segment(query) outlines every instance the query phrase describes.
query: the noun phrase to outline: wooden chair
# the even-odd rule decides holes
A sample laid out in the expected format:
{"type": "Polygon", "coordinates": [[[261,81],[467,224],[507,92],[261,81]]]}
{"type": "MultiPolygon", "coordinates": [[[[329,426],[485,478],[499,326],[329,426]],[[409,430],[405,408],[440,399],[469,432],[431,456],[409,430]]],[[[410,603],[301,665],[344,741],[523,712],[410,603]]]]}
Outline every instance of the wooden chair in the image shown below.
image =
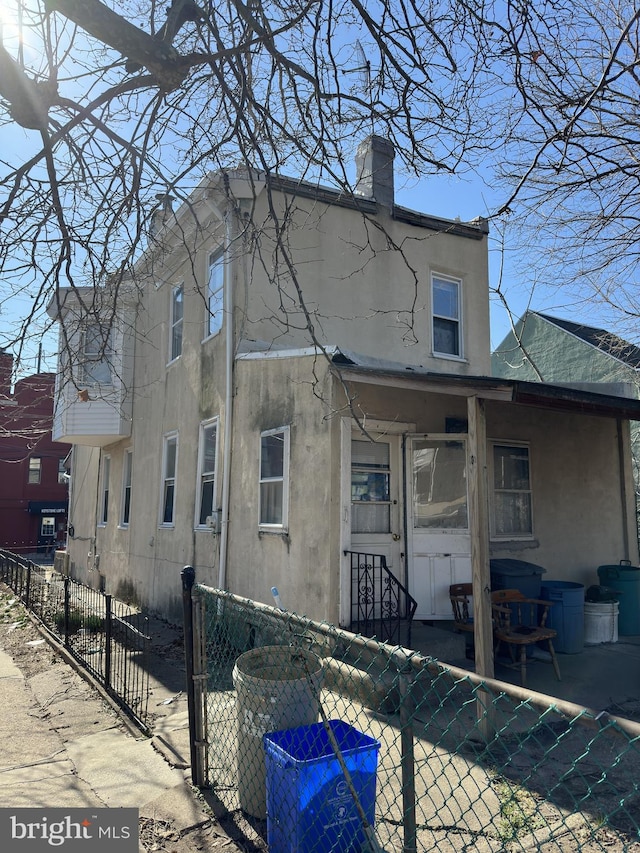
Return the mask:
{"type": "Polygon", "coordinates": [[[454,630],[466,634],[465,647],[465,657],[469,660],[475,660],[474,641],[474,631],[472,597],[473,593],[473,585],[470,583],[460,583],[449,586],[449,593],[453,614],[454,626],[454,630]]]}
{"type": "Polygon", "coordinates": [[[450,584],[449,591],[453,614],[454,628],[459,631],[473,633],[474,629],[473,620],[473,610],[472,603],[473,587],[472,583],[450,584]]]}
{"type": "Polygon", "coordinates": [[[508,644],[510,655],[515,662],[514,647],[520,647],[519,657],[522,687],[526,686],[527,646],[546,640],[557,679],[562,680],[552,640],[558,635],[556,631],[546,627],[547,614],[552,602],[543,600],[527,598],[518,590],[507,589],[492,592],[492,609],[494,625],[494,636],[496,641],[495,654],[497,654],[502,642],[508,644]]]}

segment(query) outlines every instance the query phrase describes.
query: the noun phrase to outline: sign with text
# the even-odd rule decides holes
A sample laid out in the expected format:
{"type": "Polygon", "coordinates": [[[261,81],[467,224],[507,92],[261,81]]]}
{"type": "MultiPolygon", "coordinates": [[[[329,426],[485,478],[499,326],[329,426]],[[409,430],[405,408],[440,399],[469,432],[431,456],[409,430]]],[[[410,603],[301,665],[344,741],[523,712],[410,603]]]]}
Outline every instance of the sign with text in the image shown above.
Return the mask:
{"type": "Polygon", "coordinates": [[[0,808],[0,850],[10,853],[41,853],[55,849],[68,853],[86,853],[89,849],[94,853],[139,853],[139,816],[137,808],[89,808],[0,808]]]}

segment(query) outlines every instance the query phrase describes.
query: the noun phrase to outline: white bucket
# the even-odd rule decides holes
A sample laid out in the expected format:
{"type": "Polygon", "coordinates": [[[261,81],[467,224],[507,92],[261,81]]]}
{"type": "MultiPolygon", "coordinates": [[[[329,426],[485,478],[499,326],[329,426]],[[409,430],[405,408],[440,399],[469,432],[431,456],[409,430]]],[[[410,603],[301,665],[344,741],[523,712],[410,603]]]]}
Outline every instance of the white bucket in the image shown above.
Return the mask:
{"type": "Polygon", "coordinates": [[[584,602],[584,645],[595,645],[603,643],[614,643],[618,641],[618,620],[619,604],[616,600],[608,602],[584,602]]]}

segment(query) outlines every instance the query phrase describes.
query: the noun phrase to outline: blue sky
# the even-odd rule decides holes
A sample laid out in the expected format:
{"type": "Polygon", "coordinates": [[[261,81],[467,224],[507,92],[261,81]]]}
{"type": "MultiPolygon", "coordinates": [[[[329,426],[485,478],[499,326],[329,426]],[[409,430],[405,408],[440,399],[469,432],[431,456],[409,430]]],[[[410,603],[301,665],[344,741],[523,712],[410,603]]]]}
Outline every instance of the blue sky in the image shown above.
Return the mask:
{"type": "MultiPolygon", "coordinates": [[[[509,306],[516,318],[529,306],[537,310],[542,310],[559,317],[597,325],[606,323],[594,306],[567,303],[559,298],[558,290],[537,286],[531,298],[531,283],[538,278],[536,261],[541,252],[531,251],[529,261],[519,253],[518,267],[511,263],[509,245],[504,256],[500,244],[499,223],[490,223],[490,279],[493,286],[499,281],[501,264],[506,265],[502,275],[509,306]]],[[[396,203],[406,207],[446,218],[466,221],[489,214],[499,202],[498,194],[480,178],[468,178],[430,176],[419,181],[409,181],[401,174],[396,174],[396,203]]],[[[6,292],[1,295],[0,321],[0,343],[14,332],[16,324],[28,314],[31,304],[28,286],[23,293],[6,300],[6,292]]],[[[44,357],[43,369],[55,369],[56,333],[50,333],[30,343],[25,356],[23,367],[25,371],[35,370],[38,353],[38,342],[42,341],[44,357]]],[[[504,308],[495,298],[491,304],[491,317],[492,347],[496,347],[509,330],[509,318],[504,308]]],[[[4,146],[10,138],[17,150],[24,151],[24,132],[17,129],[9,133],[7,128],[2,128],[1,138],[4,146]]]]}

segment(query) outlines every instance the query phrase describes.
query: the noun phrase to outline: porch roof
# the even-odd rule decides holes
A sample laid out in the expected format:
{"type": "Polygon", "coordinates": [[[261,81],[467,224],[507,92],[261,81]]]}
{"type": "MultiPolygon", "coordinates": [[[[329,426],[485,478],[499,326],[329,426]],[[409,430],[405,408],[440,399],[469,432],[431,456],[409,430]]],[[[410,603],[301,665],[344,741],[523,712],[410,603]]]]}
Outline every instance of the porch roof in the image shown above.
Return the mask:
{"type": "Polygon", "coordinates": [[[493,377],[434,372],[423,368],[384,361],[336,348],[332,355],[332,362],[341,369],[341,376],[347,380],[412,388],[431,388],[443,393],[500,400],[548,409],[635,420],[640,420],[640,400],[612,393],[607,383],[603,383],[603,393],[574,385],[545,383],[493,377]]]}

